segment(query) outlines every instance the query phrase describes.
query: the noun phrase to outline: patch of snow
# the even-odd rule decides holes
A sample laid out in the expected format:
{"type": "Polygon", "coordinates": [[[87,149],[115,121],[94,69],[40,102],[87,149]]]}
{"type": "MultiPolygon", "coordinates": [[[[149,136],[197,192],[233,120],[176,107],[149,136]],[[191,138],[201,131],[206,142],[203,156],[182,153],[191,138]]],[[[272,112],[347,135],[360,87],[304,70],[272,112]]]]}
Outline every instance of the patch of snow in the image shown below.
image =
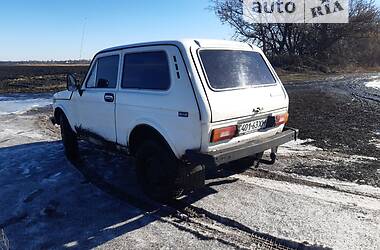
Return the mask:
{"type": "Polygon", "coordinates": [[[343,79],[347,76],[341,75],[337,75],[339,76],[335,76],[329,77],[329,80],[334,81],[343,79]]]}
{"type": "Polygon", "coordinates": [[[359,163],[364,163],[368,161],[374,161],[378,159],[374,157],[363,156],[359,155],[352,155],[348,156],[349,158],[344,161],[348,162],[359,163]]]}
{"type": "MultiPolygon", "coordinates": [[[[353,193],[369,195],[376,198],[380,199],[380,188],[368,185],[359,184],[351,182],[338,180],[336,179],[327,179],[320,177],[310,176],[306,176],[294,174],[290,174],[277,171],[272,171],[277,174],[286,176],[290,176],[297,179],[314,182],[314,183],[318,183],[324,185],[332,186],[338,190],[336,191],[348,191],[353,193]]],[[[380,174],[380,167],[377,171],[377,174],[380,174]]]]}
{"type": "Polygon", "coordinates": [[[368,77],[371,79],[375,79],[379,78],[379,75],[376,75],[368,77]]]}
{"type": "Polygon", "coordinates": [[[39,119],[39,116],[30,115],[23,115],[9,114],[11,115],[1,116],[0,114],[0,148],[13,146],[15,145],[31,143],[39,141],[43,141],[50,140],[49,136],[39,127],[37,119],[39,119]]]}
{"type": "Polygon", "coordinates": [[[309,144],[315,140],[309,139],[304,140],[298,139],[298,140],[289,142],[280,146],[278,150],[278,154],[283,155],[287,155],[295,153],[300,154],[305,154],[317,151],[323,151],[323,149],[317,147],[309,144]]]}
{"type": "Polygon", "coordinates": [[[64,247],[67,248],[78,247],[79,243],[78,245],[78,241],[74,241],[64,244],[64,247]]]}
{"type": "Polygon", "coordinates": [[[42,94],[8,94],[0,95],[0,115],[11,114],[18,114],[23,113],[29,110],[34,108],[47,106],[53,103],[51,99],[52,95],[48,94],[40,93],[42,94]]]}
{"type": "Polygon", "coordinates": [[[375,131],[373,132],[376,137],[373,137],[371,141],[370,139],[370,143],[374,145],[378,148],[380,149],[380,137],[379,139],[380,134],[380,130],[375,131]]]}
{"type": "Polygon", "coordinates": [[[368,87],[378,89],[380,90],[380,79],[377,79],[366,83],[365,86],[368,87]]]}
{"type": "Polygon", "coordinates": [[[42,183],[51,182],[57,182],[62,173],[60,172],[57,173],[46,178],[42,180],[42,183]]]}
{"type": "MultiPolygon", "coordinates": [[[[379,158],[359,155],[353,155],[330,151],[309,144],[315,141],[312,139],[308,139],[304,140],[298,139],[299,140],[289,142],[280,146],[277,153],[281,157],[290,159],[305,163],[310,166],[317,166],[321,164],[326,164],[335,165],[344,163],[353,164],[360,164],[373,161],[377,161],[379,158]]],[[[378,144],[380,141],[372,141],[370,142],[378,144]]],[[[269,150],[265,152],[269,157],[269,150]]]]}
{"type": "Polygon", "coordinates": [[[40,134],[39,131],[33,130],[26,130],[21,127],[8,128],[10,127],[4,128],[0,127],[0,138],[5,138],[9,137],[12,138],[16,136],[24,136],[33,139],[43,139],[44,137],[44,135],[40,134]]]}
{"type": "Polygon", "coordinates": [[[343,193],[338,191],[326,189],[315,187],[311,187],[299,184],[284,182],[267,179],[263,179],[255,177],[249,177],[245,175],[241,174],[237,174],[232,176],[237,178],[247,183],[284,193],[290,193],[323,201],[332,203],[339,204],[350,207],[354,207],[373,210],[380,211],[380,200],[375,198],[361,196],[361,195],[343,193]]]}
{"type": "Polygon", "coordinates": [[[44,107],[52,104],[52,100],[49,98],[38,98],[22,99],[15,97],[9,97],[1,96],[0,99],[0,115],[15,114],[21,114],[26,112],[34,108],[44,107]]]}
{"type": "Polygon", "coordinates": [[[366,163],[372,161],[376,161],[377,159],[378,158],[359,155],[351,155],[339,153],[331,153],[333,154],[329,154],[315,155],[313,159],[309,159],[309,161],[316,161],[328,163],[334,165],[341,164],[342,162],[346,164],[348,163],[351,164],[359,164],[366,163]]]}
{"type": "Polygon", "coordinates": [[[115,224],[110,226],[103,229],[102,230],[102,231],[106,231],[112,229],[119,228],[128,224],[130,224],[136,221],[140,220],[146,216],[146,214],[142,213],[142,214],[132,218],[126,220],[122,222],[118,223],[115,224]]]}

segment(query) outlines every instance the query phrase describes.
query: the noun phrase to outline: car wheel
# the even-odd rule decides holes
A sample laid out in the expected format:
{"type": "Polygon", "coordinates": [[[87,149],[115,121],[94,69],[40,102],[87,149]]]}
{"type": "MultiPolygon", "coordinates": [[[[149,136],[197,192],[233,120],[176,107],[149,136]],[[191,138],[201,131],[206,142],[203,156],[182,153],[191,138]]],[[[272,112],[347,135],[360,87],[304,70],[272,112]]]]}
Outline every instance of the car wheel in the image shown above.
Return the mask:
{"type": "Polygon", "coordinates": [[[152,199],[165,202],[178,197],[182,194],[183,190],[178,184],[179,168],[179,161],[172,152],[166,145],[155,140],[145,140],[137,148],[135,157],[136,157],[137,172],[138,178],[144,192],[152,199]]]}
{"type": "Polygon", "coordinates": [[[63,143],[66,157],[71,161],[76,161],[79,157],[78,145],[78,141],[76,133],[72,130],[70,125],[65,115],[62,114],[60,117],[60,124],[62,141],[63,143]]]}

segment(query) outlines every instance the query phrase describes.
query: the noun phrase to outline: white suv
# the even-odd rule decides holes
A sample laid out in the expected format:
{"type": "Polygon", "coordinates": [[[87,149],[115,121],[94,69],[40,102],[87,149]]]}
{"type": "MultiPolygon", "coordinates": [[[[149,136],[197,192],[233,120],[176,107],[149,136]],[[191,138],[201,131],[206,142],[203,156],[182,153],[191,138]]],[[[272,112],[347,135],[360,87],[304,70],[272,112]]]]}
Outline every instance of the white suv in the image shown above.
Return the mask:
{"type": "Polygon", "coordinates": [[[68,75],[67,90],[54,94],[54,113],[53,122],[60,125],[65,151],[69,159],[74,160],[79,158],[77,139],[86,139],[119,149],[124,149],[136,158],[136,169],[143,188],[152,198],[165,199],[179,195],[185,189],[191,189],[204,185],[204,166],[218,166],[224,163],[248,157],[261,158],[263,151],[271,149],[271,160],[260,161],[274,163],[277,146],[296,139],[298,131],[290,128],[284,128],[288,118],[288,96],[279,78],[260,48],[243,43],[229,41],[207,40],[180,40],[143,43],[105,49],[95,55],[87,75],[82,83],[78,84],[73,75],[68,75]]]}

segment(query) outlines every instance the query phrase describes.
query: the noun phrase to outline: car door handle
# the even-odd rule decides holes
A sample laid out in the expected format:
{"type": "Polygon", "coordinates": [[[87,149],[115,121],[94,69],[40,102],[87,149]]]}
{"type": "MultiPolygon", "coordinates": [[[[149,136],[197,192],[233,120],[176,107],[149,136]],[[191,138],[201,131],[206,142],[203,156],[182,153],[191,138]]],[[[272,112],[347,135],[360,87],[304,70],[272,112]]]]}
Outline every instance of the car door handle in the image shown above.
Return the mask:
{"type": "Polygon", "coordinates": [[[104,97],[104,101],[107,102],[113,102],[114,100],[114,94],[112,93],[105,93],[104,97]]]}

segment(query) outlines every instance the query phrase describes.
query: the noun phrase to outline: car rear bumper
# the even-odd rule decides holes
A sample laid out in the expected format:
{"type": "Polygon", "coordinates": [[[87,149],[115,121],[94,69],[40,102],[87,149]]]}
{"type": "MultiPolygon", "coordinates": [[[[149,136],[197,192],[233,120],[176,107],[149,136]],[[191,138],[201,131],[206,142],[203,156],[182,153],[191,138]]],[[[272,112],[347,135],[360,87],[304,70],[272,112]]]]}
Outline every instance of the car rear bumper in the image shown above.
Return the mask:
{"type": "Polygon", "coordinates": [[[239,159],[257,154],[269,149],[275,148],[290,141],[296,140],[298,136],[299,131],[296,129],[288,127],[285,127],[283,131],[273,136],[269,137],[248,142],[244,144],[229,148],[221,150],[204,153],[200,152],[196,150],[187,150],[185,154],[184,158],[188,161],[195,164],[204,164],[207,166],[216,166],[239,159]]]}

